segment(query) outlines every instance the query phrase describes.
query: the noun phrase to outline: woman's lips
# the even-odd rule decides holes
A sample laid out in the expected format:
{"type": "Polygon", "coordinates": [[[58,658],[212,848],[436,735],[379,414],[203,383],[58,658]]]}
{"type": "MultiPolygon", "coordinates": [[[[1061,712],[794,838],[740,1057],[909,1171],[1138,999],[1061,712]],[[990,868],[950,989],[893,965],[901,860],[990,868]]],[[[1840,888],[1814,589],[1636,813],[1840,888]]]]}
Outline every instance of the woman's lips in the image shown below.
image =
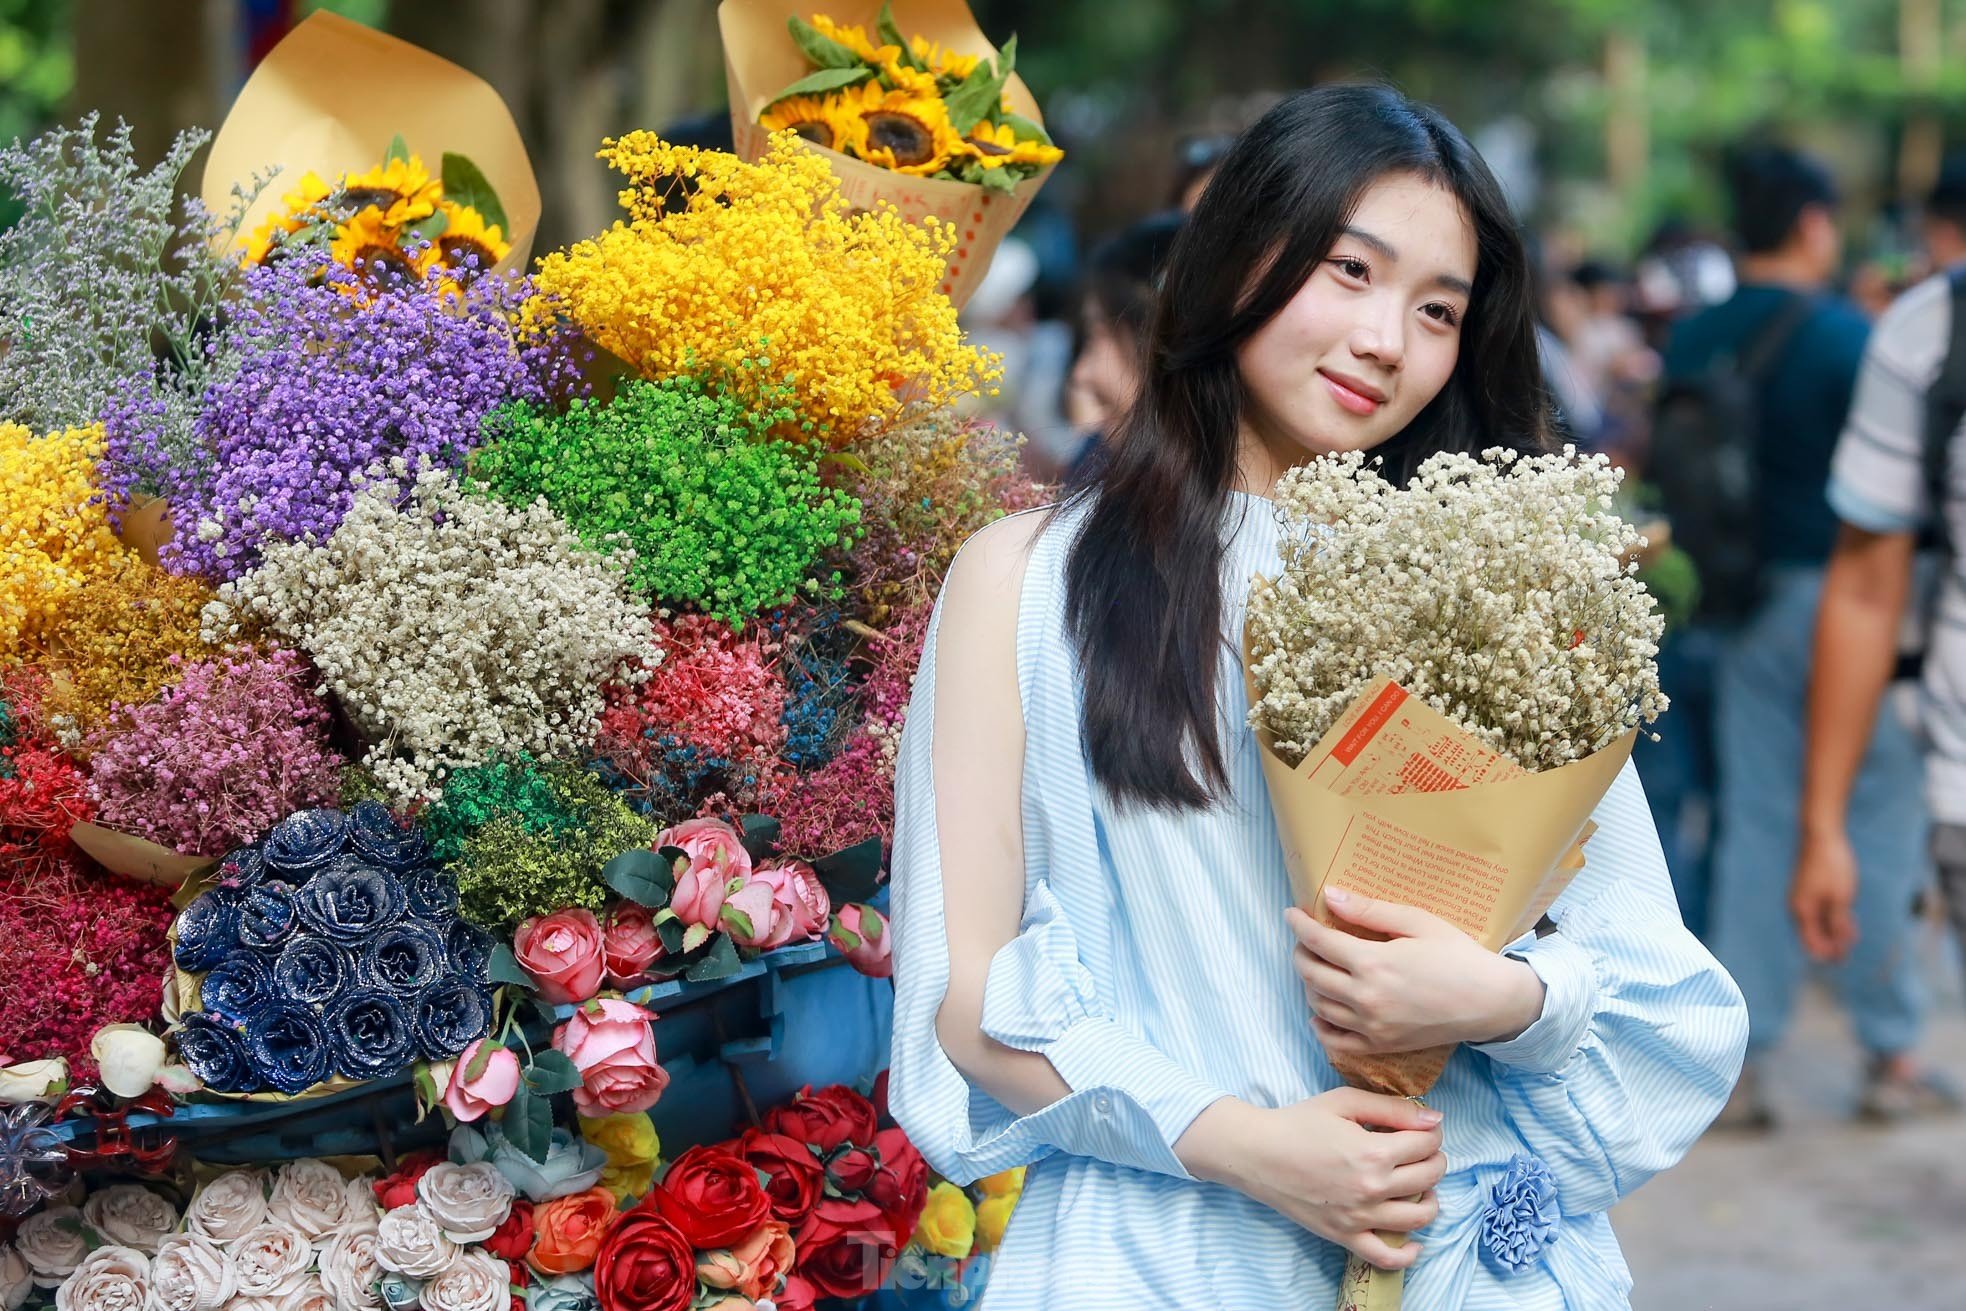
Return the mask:
{"type": "Polygon", "coordinates": [[[1355,389],[1340,381],[1331,374],[1320,371],[1320,377],[1338,404],[1349,412],[1362,416],[1372,415],[1384,402],[1355,389]]]}

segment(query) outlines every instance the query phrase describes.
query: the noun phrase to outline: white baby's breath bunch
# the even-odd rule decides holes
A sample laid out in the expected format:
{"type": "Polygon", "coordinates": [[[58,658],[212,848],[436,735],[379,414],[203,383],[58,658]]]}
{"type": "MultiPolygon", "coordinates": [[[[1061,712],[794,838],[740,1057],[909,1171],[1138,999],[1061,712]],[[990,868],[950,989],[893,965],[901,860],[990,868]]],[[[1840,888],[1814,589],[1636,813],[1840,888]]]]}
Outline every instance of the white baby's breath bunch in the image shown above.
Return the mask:
{"type": "Polygon", "coordinates": [[[1431,456],[1404,489],[1388,482],[1356,452],[1327,456],[1286,473],[1274,492],[1283,529],[1281,576],[1254,587],[1248,609],[1247,658],[1257,695],[1249,722],[1271,734],[1278,755],[1295,765],[1376,678],[1389,677],[1493,748],[1531,770],[1549,769],[1587,756],[1666,710],[1654,662],[1664,622],[1635,573],[1640,534],[1611,510],[1621,475],[1602,455],[1580,456],[1568,447],[1561,455],[1523,456],[1504,450],[1431,456]]]}
{"type": "Polygon", "coordinates": [[[661,654],[654,648],[648,610],[624,586],[627,552],[595,553],[541,501],[522,508],[465,492],[447,472],[426,469],[411,481],[400,460],[387,477],[368,484],[327,542],[303,541],[268,546],[261,566],[222,588],[203,618],[213,641],[236,631],[238,612],[254,614],[309,655],[370,749],[365,762],[388,793],[402,801],[437,798],[448,771],[524,753],[537,758],[572,757],[590,748],[598,727],[604,684],[642,679],[661,654]]]}

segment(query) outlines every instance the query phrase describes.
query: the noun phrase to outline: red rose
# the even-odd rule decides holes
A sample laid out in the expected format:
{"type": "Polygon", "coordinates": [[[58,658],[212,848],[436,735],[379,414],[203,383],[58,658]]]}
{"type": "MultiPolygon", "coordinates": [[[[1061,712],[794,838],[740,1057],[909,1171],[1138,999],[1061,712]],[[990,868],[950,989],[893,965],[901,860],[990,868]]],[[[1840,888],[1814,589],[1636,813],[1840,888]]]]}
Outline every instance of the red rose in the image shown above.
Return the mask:
{"type": "Polygon", "coordinates": [[[659,1187],[644,1201],[670,1222],[695,1249],[726,1248],[754,1230],[771,1216],[770,1200],[760,1186],[755,1171],[746,1160],[723,1147],[701,1146],[686,1151],[671,1164],[659,1187]]]}
{"type": "Polygon", "coordinates": [[[800,1245],[798,1271],[821,1297],[858,1298],[874,1292],[885,1283],[897,1253],[896,1246],[886,1234],[877,1232],[844,1235],[810,1250],[800,1245]]]}
{"type": "Polygon", "coordinates": [[[603,1241],[594,1269],[596,1294],[602,1311],[687,1311],[696,1292],[695,1255],[689,1243],[665,1218],[641,1208],[622,1216],[603,1241]]]}
{"type": "Polygon", "coordinates": [[[844,1193],[858,1193],[865,1189],[874,1176],[879,1164],[873,1152],[866,1148],[849,1145],[836,1152],[827,1163],[827,1173],[835,1188],[844,1193]]]}
{"type": "Polygon", "coordinates": [[[892,1241],[897,1236],[880,1208],[871,1201],[826,1197],[804,1219],[794,1236],[799,1252],[819,1247],[845,1236],[875,1236],[892,1241]]]}
{"type": "Polygon", "coordinates": [[[729,1146],[733,1152],[767,1177],[763,1187],[769,1198],[774,1218],[796,1227],[817,1203],[823,1193],[824,1173],[819,1163],[802,1143],[790,1136],[751,1129],[729,1146]]]}
{"type": "Polygon", "coordinates": [[[507,1217],[482,1245],[491,1254],[510,1263],[521,1262],[530,1250],[534,1241],[533,1207],[528,1200],[516,1199],[507,1217]]]}
{"type": "Polygon", "coordinates": [[[895,1127],[876,1134],[875,1143],[882,1165],[865,1189],[864,1196],[878,1206],[887,1217],[893,1232],[904,1238],[912,1235],[926,1203],[929,1189],[929,1173],[927,1163],[901,1129],[895,1127]]]}
{"type": "Polygon", "coordinates": [[[892,1124],[888,1103],[889,1070],[885,1068],[877,1074],[872,1088],[871,1099],[880,1122],[886,1124],[892,1124]]]}
{"type": "Polygon", "coordinates": [[[810,1282],[800,1275],[794,1274],[788,1278],[784,1286],[772,1299],[778,1311],[813,1311],[817,1293],[810,1282]]]}
{"type": "Polygon", "coordinates": [[[417,1200],[416,1184],[429,1169],[447,1158],[444,1153],[428,1150],[408,1154],[400,1159],[395,1173],[374,1182],[372,1187],[378,1203],[384,1210],[392,1210],[411,1205],[417,1200]]]}
{"type": "Polygon", "coordinates": [[[770,1132],[785,1134],[830,1154],[845,1143],[865,1144],[873,1142],[877,1128],[877,1121],[873,1105],[865,1098],[844,1085],[833,1085],[814,1092],[807,1088],[793,1102],[773,1108],[764,1118],[763,1127],[770,1132]]]}

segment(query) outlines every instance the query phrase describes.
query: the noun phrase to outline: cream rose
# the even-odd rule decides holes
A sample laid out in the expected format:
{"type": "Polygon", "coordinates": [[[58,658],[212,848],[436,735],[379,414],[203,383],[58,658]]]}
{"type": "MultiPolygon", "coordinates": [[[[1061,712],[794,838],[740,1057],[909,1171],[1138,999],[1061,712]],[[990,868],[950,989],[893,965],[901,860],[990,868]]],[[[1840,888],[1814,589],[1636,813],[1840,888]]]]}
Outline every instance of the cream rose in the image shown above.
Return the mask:
{"type": "Polygon", "coordinates": [[[350,1219],[348,1187],[341,1173],[332,1166],[316,1159],[300,1159],[282,1166],[275,1176],[268,1202],[268,1213],[271,1219],[291,1225],[317,1245],[350,1219]]]}
{"type": "Polygon", "coordinates": [[[297,1289],[313,1263],[313,1245],[305,1235],[289,1224],[268,1220],[243,1234],[228,1250],[236,1272],[237,1290],[241,1296],[280,1299],[297,1289]]]}
{"type": "Polygon", "coordinates": [[[337,1302],[319,1277],[310,1274],[300,1284],[277,1299],[281,1311],[338,1311],[337,1302]]]}
{"type": "Polygon", "coordinates": [[[110,1244],[130,1247],[148,1254],[156,1254],[161,1242],[177,1228],[178,1216],[174,1207],[159,1195],[139,1185],[124,1184],[109,1187],[91,1194],[84,1203],[81,1212],[84,1221],[110,1244]]]}
{"type": "Polygon", "coordinates": [[[88,1255],[88,1245],[83,1235],[84,1223],[81,1212],[72,1206],[50,1208],[30,1216],[19,1225],[14,1241],[17,1250],[32,1272],[33,1283],[45,1288],[56,1287],[72,1274],[88,1255]]]}
{"type": "Polygon", "coordinates": [[[32,1271],[27,1263],[12,1243],[0,1243],[0,1311],[17,1311],[26,1301],[33,1289],[32,1271]]]}
{"type": "Polygon", "coordinates": [[[370,1175],[363,1175],[346,1182],[346,1204],[348,1217],[343,1226],[343,1230],[375,1232],[381,1213],[374,1190],[375,1178],[370,1175]]]}
{"type": "Polygon", "coordinates": [[[450,1267],[424,1285],[421,1291],[421,1300],[424,1311],[506,1311],[511,1301],[510,1274],[506,1263],[480,1249],[471,1249],[462,1253],[450,1267]]]}
{"type": "Polygon", "coordinates": [[[514,1186],[489,1162],[466,1165],[443,1162],[432,1166],[417,1182],[418,1198],[454,1243],[480,1242],[490,1237],[509,1215],[515,1195],[514,1186]]]}
{"type": "Polygon", "coordinates": [[[138,1098],[152,1087],[165,1063],[166,1049],[162,1039],[141,1025],[130,1023],[120,1023],[101,1026],[92,1037],[90,1051],[98,1065],[103,1085],[119,1097],[138,1098]]]}
{"type": "Polygon", "coordinates": [[[149,1300],[149,1279],[150,1259],[146,1254],[125,1246],[109,1245],[90,1253],[69,1278],[55,1292],[55,1311],[143,1311],[149,1300]]]}
{"type": "Polygon", "coordinates": [[[379,1265],[384,1269],[417,1279],[430,1279],[443,1272],[457,1257],[458,1249],[423,1203],[419,1202],[387,1213],[379,1223],[375,1253],[379,1265]]]}
{"type": "Polygon", "coordinates": [[[378,1235],[372,1223],[368,1229],[347,1228],[330,1237],[317,1254],[320,1279],[341,1311],[357,1311],[381,1306],[381,1300],[374,1290],[382,1271],[377,1256],[378,1235]]]}
{"type": "Polygon", "coordinates": [[[239,1238],[267,1219],[266,1177],[260,1170],[242,1169],[223,1173],[201,1188],[187,1208],[185,1220],[188,1230],[223,1247],[239,1238]]]}
{"type": "Polygon", "coordinates": [[[0,1068],[0,1103],[11,1104],[37,1100],[65,1088],[68,1082],[67,1062],[63,1057],[22,1062],[0,1068]]]}
{"type": "Polygon", "coordinates": [[[235,1291],[235,1271],[225,1253],[207,1239],[191,1234],[179,1234],[164,1240],[151,1263],[150,1280],[152,1311],[216,1311],[227,1303],[235,1291]]]}

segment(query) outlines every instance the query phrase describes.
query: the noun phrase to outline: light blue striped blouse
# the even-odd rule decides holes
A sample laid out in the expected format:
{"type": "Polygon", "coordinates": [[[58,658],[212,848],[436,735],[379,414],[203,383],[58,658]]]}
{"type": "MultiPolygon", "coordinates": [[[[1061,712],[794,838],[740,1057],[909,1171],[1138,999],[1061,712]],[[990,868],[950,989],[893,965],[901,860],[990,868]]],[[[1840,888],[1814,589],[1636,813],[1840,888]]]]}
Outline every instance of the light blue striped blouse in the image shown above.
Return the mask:
{"type": "MultiPolygon", "coordinates": [[[[1220,805],[1184,816],[1115,807],[1091,777],[1080,738],[1080,677],[1063,616],[1063,558],[1083,513],[1062,511],[1036,540],[1021,594],[1016,653],[1027,740],[1022,793],[1026,901],[1021,933],[992,960],[982,1026],[998,1042],[1046,1055],[1073,1092],[1021,1119],[966,1082],[940,1048],[933,1023],[949,978],[931,759],[937,634],[932,626],[900,749],[893,883],[896,1007],[889,1095],[895,1116],[938,1171],[964,1181],[1029,1162],[1026,1190],[996,1258],[984,1302],[992,1310],[1263,1306],[1333,1309],[1345,1252],[1235,1191],[1193,1179],[1171,1148],[1197,1114],[1224,1094],[1266,1107],[1290,1104],[1340,1085],[1313,1036],[1281,911],[1291,895],[1234,659],[1224,659],[1217,702],[1233,788],[1220,805]]],[[[1513,945],[1547,984],[1544,1016],[1516,1040],[1458,1051],[1428,1101],[1443,1112],[1449,1172],[1421,1262],[1406,1278],[1405,1311],[1625,1307],[1631,1279],[1603,1211],[1685,1152],[1721,1107],[1741,1067],[1746,1014],[1735,984],[1681,924],[1641,785],[1628,766],[1599,809],[1587,867],[1552,910],[1558,932],[1513,945]],[[1553,1176],[1563,1217],[1559,1235],[1532,1268],[1506,1276],[1479,1257],[1479,1232],[1490,1191],[1515,1157],[1540,1157],[1553,1176]]],[[[1267,500],[1235,494],[1225,521],[1225,633],[1239,634],[1248,579],[1278,570],[1278,529],[1267,500]]]]}

